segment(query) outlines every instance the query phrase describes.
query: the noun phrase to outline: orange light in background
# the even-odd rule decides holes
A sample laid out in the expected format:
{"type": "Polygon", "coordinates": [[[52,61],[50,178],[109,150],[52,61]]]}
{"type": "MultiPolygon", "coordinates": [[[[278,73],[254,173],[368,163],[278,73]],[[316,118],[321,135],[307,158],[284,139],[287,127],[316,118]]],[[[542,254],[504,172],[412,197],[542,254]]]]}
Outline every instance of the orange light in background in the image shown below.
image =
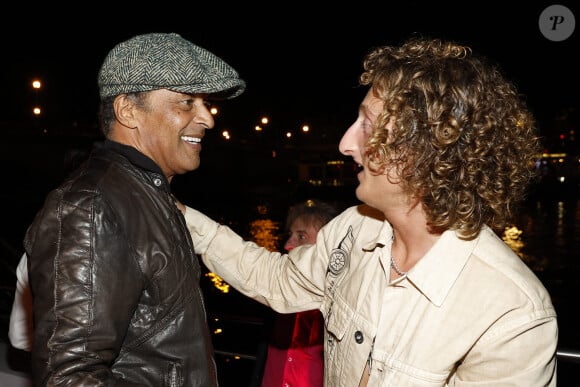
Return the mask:
{"type": "Polygon", "coordinates": [[[280,238],[278,234],[280,227],[279,223],[274,221],[270,219],[260,219],[253,221],[250,225],[250,229],[251,239],[257,244],[264,247],[270,251],[277,251],[280,238]]]}
{"type": "Polygon", "coordinates": [[[229,293],[229,290],[230,286],[220,277],[216,274],[212,272],[208,272],[205,276],[210,278],[210,279],[214,285],[214,287],[221,291],[223,293],[229,293]]]}

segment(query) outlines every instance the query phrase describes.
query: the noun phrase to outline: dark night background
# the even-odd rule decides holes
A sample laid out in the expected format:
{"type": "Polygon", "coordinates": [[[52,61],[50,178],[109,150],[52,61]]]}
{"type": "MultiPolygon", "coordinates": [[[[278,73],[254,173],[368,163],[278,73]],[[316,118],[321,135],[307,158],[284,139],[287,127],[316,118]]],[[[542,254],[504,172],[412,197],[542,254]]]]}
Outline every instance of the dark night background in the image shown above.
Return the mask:
{"type": "Polygon", "coordinates": [[[104,56],[115,44],[136,34],[148,32],[176,32],[220,56],[237,69],[248,85],[245,94],[224,106],[223,119],[241,134],[250,129],[260,115],[269,114],[273,124],[291,128],[307,120],[313,129],[322,128],[342,133],[355,117],[361,94],[355,90],[363,56],[372,46],[397,43],[414,33],[451,39],[467,44],[497,62],[526,95],[547,136],[551,135],[549,126],[552,119],[564,109],[578,107],[578,30],[567,40],[559,42],[550,41],[541,34],[538,25],[539,16],[546,7],[553,4],[564,4],[577,16],[577,6],[570,1],[550,2],[537,1],[519,5],[496,1],[459,3],[407,1],[403,2],[353,2],[343,6],[293,2],[279,2],[270,6],[232,5],[219,2],[155,4],[155,9],[139,4],[107,6],[85,4],[81,7],[62,9],[46,4],[12,12],[3,11],[6,22],[2,26],[2,56],[0,76],[2,87],[0,123],[22,122],[30,119],[31,102],[37,97],[45,107],[44,122],[62,127],[95,125],[98,100],[97,73],[104,56]],[[29,85],[34,76],[44,80],[43,88],[36,97],[29,85]]]}
{"type": "MultiPolygon", "coordinates": [[[[273,161],[269,156],[270,149],[283,141],[283,133],[307,123],[312,131],[306,136],[296,136],[295,148],[289,158],[305,158],[320,152],[317,143],[325,147],[325,157],[341,157],[337,148],[341,135],[355,118],[364,90],[357,87],[363,56],[374,46],[399,43],[413,34],[451,39],[467,45],[497,63],[525,96],[537,119],[546,150],[578,153],[578,143],[571,140],[578,125],[579,46],[577,29],[566,41],[551,41],[542,35],[538,22],[542,11],[554,3],[541,0],[520,5],[497,1],[470,3],[406,1],[400,2],[366,2],[330,5],[301,2],[280,2],[260,7],[244,3],[229,4],[216,2],[155,4],[153,8],[140,4],[117,3],[113,6],[84,4],[75,8],[44,4],[36,6],[14,4],[17,11],[5,12],[5,19],[12,22],[0,25],[2,39],[0,69],[0,128],[4,133],[0,157],[11,165],[8,177],[18,187],[38,185],[37,192],[46,186],[39,183],[41,179],[54,186],[63,174],[38,173],[39,169],[62,168],[62,152],[81,136],[83,148],[100,134],[97,128],[98,91],[97,74],[104,57],[114,45],[137,34],[152,32],[176,32],[220,56],[235,68],[247,82],[247,89],[240,97],[220,103],[215,130],[205,137],[201,165],[198,170],[175,179],[175,187],[196,185],[196,191],[180,197],[188,204],[202,205],[198,200],[204,196],[226,201],[260,185],[280,186],[286,180],[283,156],[273,161]],[[263,115],[270,116],[269,137],[257,140],[254,127],[263,115]],[[233,134],[230,144],[246,141],[235,152],[223,147],[220,131],[225,128],[233,134]],[[30,81],[38,77],[44,82],[41,91],[33,91],[30,81]],[[43,108],[42,116],[34,117],[30,112],[37,101],[43,108]],[[47,135],[39,136],[46,129],[47,135]]],[[[557,3],[568,7],[575,16],[578,9],[570,0],[557,3]]],[[[25,210],[29,214],[37,203],[31,203],[25,210]]]]}

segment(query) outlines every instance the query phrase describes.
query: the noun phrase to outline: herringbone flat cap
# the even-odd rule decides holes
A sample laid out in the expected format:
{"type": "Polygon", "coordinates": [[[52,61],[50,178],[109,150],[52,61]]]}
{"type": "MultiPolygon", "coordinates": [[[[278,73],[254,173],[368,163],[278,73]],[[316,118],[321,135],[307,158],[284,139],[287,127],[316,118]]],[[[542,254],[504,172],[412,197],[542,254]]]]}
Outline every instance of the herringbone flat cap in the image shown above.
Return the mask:
{"type": "Polygon", "coordinates": [[[213,98],[224,99],[233,98],[241,94],[245,89],[245,83],[234,69],[221,59],[212,53],[194,44],[175,33],[151,33],[136,36],[115,46],[109,53],[102,64],[98,77],[98,84],[101,98],[132,92],[139,92],[160,89],[167,89],[183,93],[202,94],[210,94],[213,98]]]}

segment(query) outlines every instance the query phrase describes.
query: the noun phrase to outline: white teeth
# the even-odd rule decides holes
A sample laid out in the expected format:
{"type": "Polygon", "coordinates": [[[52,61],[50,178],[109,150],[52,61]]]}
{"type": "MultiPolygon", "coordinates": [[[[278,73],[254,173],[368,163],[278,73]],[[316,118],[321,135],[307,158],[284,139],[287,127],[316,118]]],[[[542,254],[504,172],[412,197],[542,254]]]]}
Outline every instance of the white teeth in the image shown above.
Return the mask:
{"type": "Polygon", "coordinates": [[[187,142],[192,143],[199,143],[201,142],[201,138],[195,137],[185,136],[181,136],[181,139],[187,142]]]}

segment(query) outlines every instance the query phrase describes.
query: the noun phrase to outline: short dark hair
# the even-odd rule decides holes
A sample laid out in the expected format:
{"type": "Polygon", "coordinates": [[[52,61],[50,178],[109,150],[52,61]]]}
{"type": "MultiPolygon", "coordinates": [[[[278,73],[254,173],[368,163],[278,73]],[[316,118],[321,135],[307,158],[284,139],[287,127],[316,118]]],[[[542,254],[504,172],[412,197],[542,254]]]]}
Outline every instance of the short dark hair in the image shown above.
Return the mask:
{"type": "MultiPolygon", "coordinates": [[[[98,120],[99,118],[99,127],[102,133],[107,137],[111,131],[112,126],[116,119],[115,115],[114,106],[114,102],[117,96],[111,96],[109,97],[103,97],[100,102],[98,120]]],[[[147,95],[151,92],[134,92],[132,93],[127,93],[126,96],[131,99],[139,106],[144,107],[146,102],[147,95]]]]}

